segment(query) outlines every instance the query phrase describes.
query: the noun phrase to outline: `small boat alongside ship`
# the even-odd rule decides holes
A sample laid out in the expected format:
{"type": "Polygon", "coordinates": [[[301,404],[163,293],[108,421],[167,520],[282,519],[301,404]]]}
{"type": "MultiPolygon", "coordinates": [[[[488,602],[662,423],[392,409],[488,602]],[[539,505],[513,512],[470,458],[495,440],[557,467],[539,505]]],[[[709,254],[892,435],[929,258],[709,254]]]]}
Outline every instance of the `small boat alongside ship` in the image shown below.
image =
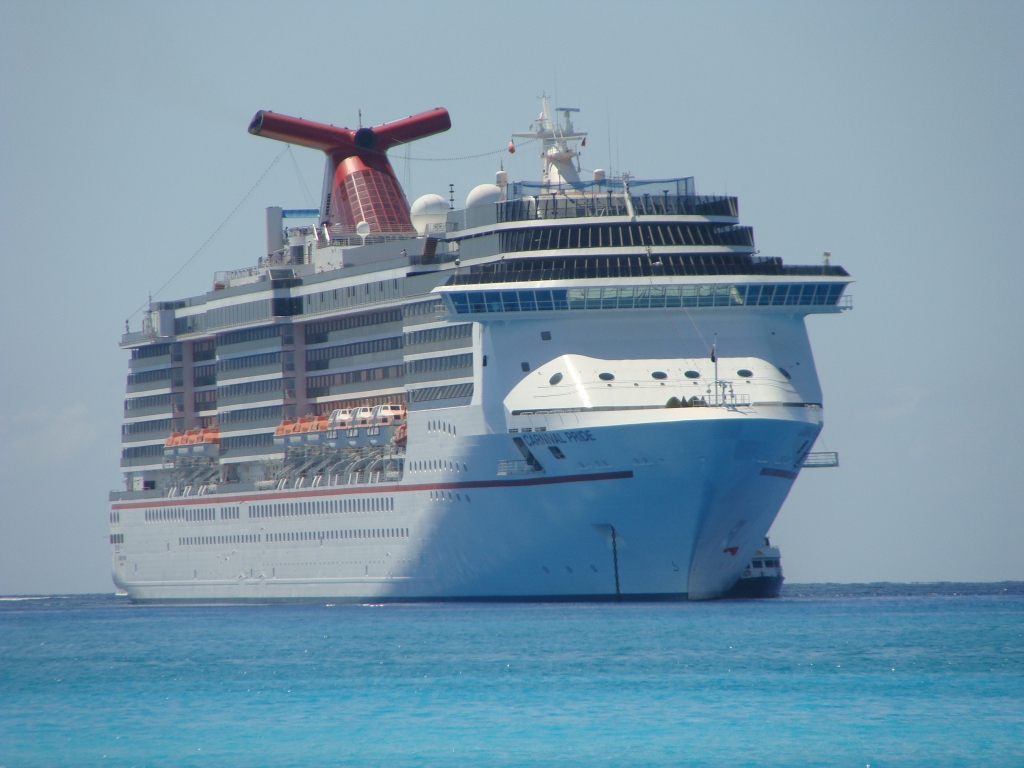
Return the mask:
{"type": "Polygon", "coordinates": [[[726,597],[751,599],[779,597],[784,579],[779,547],[771,545],[769,538],[765,536],[763,546],[756,550],[750,562],[726,597]]]}

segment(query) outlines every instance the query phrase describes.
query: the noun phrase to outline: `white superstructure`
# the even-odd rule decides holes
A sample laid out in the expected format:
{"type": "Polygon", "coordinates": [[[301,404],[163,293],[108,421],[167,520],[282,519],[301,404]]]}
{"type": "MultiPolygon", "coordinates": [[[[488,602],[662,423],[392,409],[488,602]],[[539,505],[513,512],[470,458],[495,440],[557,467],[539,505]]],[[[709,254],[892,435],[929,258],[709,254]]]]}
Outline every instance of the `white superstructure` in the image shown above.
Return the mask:
{"type": "Polygon", "coordinates": [[[467,208],[448,210],[436,194],[413,205],[395,198],[383,214],[358,198],[371,186],[398,185],[372,131],[410,138],[409,120],[354,132],[259,112],[249,132],[274,138],[296,136],[329,155],[323,206],[317,211],[268,210],[268,249],[256,267],[218,274],[210,294],[151,305],[141,331],[125,333],[121,346],[132,350],[122,439],[126,490],[110,494],[113,581],[139,601],[538,599],[701,599],[721,596],[734,585],[762,542],[822,428],[822,397],[803,320],[810,313],[837,313],[848,307],[846,270],[835,266],[790,267],[756,254],[751,229],[739,225],[736,198],[695,195],[693,180],[581,179],[576,132],[566,108],[562,125],[553,120],[546,99],[532,138],[542,139],[543,178],[540,183],[498,181],[473,190],[467,208]],[[331,144],[351,139],[353,157],[341,158],[331,144]]]}

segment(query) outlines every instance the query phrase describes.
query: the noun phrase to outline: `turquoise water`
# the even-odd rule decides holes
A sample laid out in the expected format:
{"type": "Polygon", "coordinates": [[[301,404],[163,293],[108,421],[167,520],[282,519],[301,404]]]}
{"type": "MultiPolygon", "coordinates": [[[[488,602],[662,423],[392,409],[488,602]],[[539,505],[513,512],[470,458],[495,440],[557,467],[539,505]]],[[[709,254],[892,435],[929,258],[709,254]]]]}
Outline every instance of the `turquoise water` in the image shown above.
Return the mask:
{"type": "Polygon", "coordinates": [[[0,602],[0,766],[45,765],[103,766],[160,765],[740,765],[753,766],[1024,765],[1024,583],[995,585],[787,585],[780,600],[665,604],[494,604],[335,606],[137,607],[107,596],[0,602]]]}

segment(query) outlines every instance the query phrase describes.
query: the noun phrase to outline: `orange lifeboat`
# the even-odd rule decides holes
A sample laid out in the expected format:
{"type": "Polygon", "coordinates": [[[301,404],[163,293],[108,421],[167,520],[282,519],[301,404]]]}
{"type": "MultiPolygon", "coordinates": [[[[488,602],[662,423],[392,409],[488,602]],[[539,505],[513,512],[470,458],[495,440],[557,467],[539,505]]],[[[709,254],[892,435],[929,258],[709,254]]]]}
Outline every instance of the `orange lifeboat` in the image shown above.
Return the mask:
{"type": "Polygon", "coordinates": [[[217,427],[202,429],[201,441],[202,443],[219,444],[219,430],[217,427]]]}
{"type": "Polygon", "coordinates": [[[293,429],[293,422],[289,419],[284,419],[279,426],[275,428],[274,435],[277,436],[290,434],[293,429]]]}
{"type": "Polygon", "coordinates": [[[395,429],[394,441],[396,445],[405,445],[407,441],[408,429],[406,424],[401,424],[395,429]]]}
{"type": "Polygon", "coordinates": [[[178,445],[180,441],[181,436],[181,432],[173,432],[165,441],[165,447],[172,447],[178,445]]]}

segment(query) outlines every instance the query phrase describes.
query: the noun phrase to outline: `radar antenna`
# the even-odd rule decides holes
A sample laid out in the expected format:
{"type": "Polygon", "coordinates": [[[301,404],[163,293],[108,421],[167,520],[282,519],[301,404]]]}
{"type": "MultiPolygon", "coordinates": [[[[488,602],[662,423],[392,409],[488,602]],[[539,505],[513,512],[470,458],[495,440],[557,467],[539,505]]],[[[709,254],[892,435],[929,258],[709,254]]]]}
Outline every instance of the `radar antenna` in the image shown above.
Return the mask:
{"type": "Polygon", "coordinates": [[[576,185],[580,183],[579,171],[573,160],[579,156],[576,146],[577,141],[585,144],[587,133],[578,131],[573,127],[571,114],[580,111],[576,107],[556,107],[554,111],[562,113],[562,123],[553,120],[547,94],[541,96],[542,110],[533,124],[534,130],[530,132],[512,134],[513,138],[537,139],[542,142],[540,155],[543,162],[541,182],[545,185],[558,186],[563,184],[576,185]]]}

